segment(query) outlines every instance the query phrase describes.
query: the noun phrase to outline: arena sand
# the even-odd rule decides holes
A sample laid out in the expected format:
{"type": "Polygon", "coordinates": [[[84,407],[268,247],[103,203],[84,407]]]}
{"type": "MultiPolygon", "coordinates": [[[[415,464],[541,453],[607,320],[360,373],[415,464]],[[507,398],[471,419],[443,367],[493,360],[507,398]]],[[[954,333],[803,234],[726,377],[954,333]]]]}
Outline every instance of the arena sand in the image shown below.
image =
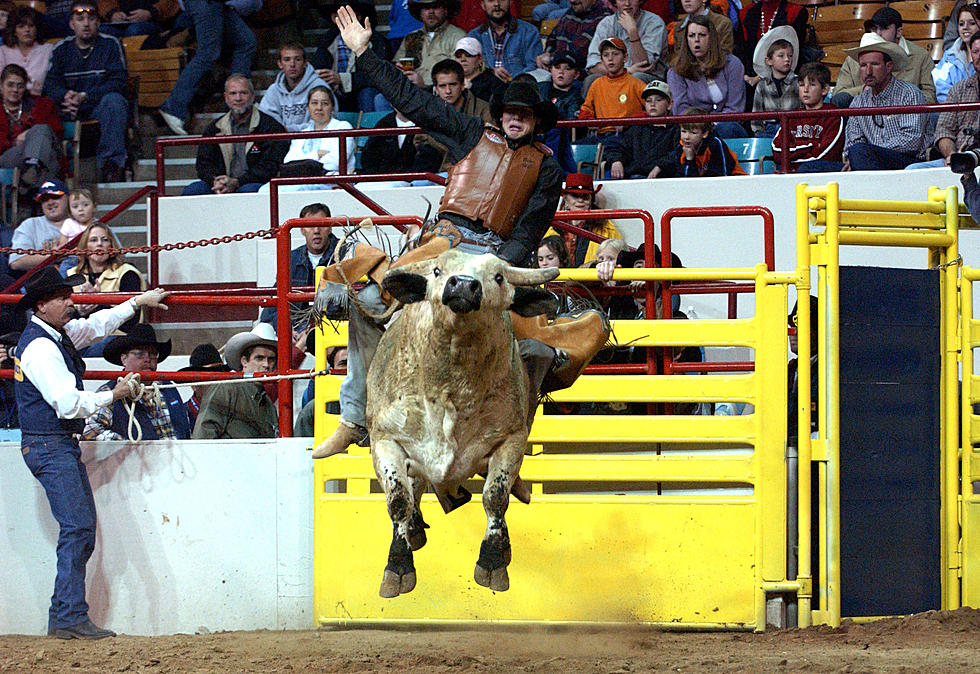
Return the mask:
{"type": "Polygon", "coordinates": [[[980,668],[980,611],[966,608],[953,611],[938,611],[864,624],[845,623],[838,629],[819,627],[763,633],[678,633],[641,628],[621,629],[515,629],[452,629],[263,631],[153,637],[121,636],[96,642],[66,642],[44,637],[0,636],[0,672],[466,672],[594,672],[598,673],[659,672],[971,672],[980,668]]]}

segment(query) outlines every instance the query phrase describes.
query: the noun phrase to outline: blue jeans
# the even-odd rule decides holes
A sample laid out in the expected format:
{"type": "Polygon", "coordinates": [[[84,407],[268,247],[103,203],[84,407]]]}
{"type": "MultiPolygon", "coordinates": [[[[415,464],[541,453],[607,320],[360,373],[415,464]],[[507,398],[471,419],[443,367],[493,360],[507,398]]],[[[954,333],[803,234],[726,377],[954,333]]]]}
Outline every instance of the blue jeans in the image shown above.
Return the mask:
{"type": "Polygon", "coordinates": [[[90,117],[98,120],[100,125],[100,135],[97,150],[97,164],[101,169],[108,161],[120,167],[125,166],[127,157],[126,144],[126,131],[129,114],[129,105],[121,93],[111,92],[104,95],[91,112],[90,117]]]}
{"type": "MultiPolygon", "coordinates": [[[[213,194],[210,186],[202,180],[198,180],[185,186],[182,192],[182,196],[201,195],[213,194]]],[[[236,191],[238,193],[244,193],[257,192],[262,187],[262,183],[247,183],[240,186],[236,191]]]]}
{"type": "Polygon", "coordinates": [[[750,137],[750,134],[747,134],[745,129],[740,123],[731,121],[714,122],[714,132],[716,136],[723,139],[736,138],[743,138],[750,137]]]}
{"type": "Polygon", "coordinates": [[[879,170],[899,170],[904,169],[910,164],[916,161],[918,157],[914,154],[898,152],[891,149],[862,142],[852,144],[847,149],[847,156],[852,170],[856,171],[879,170]]]}
{"type": "Polygon", "coordinates": [[[81,462],[78,442],[68,435],[30,435],[25,433],[21,439],[24,462],[44,488],[52,514],[59,525],[59,535],[57,545],[57,571],[49,615],[48,629],[71,627],[88,619],[88,605],[85,599],[85,583],[86,565],[94,549],[96,537],[96,508],[85,465],[81,462]]]}
{"type": "Polygon", "coordinates": [[[570,4],[568,0],[560,0],[557,2],[544,2],[534,7],[532,11],[532,18],[537,22],[553,19],[558,19],[565,15],[570,10],[570,4]]]}
{"type": "Polygon", "coordinates": [[[256,46],[255,35],[242,18],[230,5],[209,0],[184,0],[184,9],[193,21],[197,42],[197,50],[193,58],[181,72],[170,94],[160,109],[183,120],[188,117],[190,104],[201,78],[211,70],[221,55],[223,44],[232,49],[230,72],[249,75],[256,46]]]}
{"type": "Polygon", "coordinates": [[[906,166],[906,170],[912,170],[932,168],[944,168],[946,165],[945,159],[939,159],[921,162],[913,163],[906,166]]]}
{"type": "Polygon", "coordinates": [[[823,160],[815,160],[802,163],[796,169],[796,173],[813,173],[840,172],[843,168],[843,163],[823,160]]]}
{"type": "Polygon", "coordinates": [[[358,110],[365,112],[375,112],[375,103],[376,97],[380,95],[377,89],[373,87],[366,87],[357,92],[358,104],[358,110]]]}
{"type": "Polygon", "coordinates": [[[159,27],[152,21],[142,21],[140,22],[134,22],[123,25],[111,24],[101,24],[99,30],[103,33],[119,38],[143,35],[151,35],[159,32],[159,27]]]}

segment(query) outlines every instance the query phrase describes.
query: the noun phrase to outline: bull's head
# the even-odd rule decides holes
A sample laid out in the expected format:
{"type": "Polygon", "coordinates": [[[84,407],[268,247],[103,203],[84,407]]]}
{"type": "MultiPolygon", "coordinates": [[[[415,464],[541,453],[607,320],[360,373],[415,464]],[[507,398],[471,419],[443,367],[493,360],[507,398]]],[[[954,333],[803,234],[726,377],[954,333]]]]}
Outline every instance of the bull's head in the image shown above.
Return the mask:
{"type": "Polygon", "coordinates": [[[384,278],[383,287],[392,295],[403,303],[408,304],[424,300],[445,306],[458,315],[480,310],[501,311],[509,309],[523,316],[532,316],[556,311],[557,303],[555,296],[546,290],[534,287],[553,279],[559,274],[557,268],[524,269],[511,266],[501,259],[489,254],[473,255],[454,250],[449,250],[433,259],[417,262],[393,269],[384,278]]]}

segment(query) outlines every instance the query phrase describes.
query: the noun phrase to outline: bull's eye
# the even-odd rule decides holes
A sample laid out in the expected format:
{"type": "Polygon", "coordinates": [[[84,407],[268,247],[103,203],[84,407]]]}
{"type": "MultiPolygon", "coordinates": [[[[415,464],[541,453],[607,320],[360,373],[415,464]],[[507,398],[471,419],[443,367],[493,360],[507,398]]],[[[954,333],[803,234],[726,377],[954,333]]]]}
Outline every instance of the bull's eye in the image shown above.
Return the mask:
{"type": "Polygon", "coordinates": [[[441,271],[438,267],[434,267],[432,272],[434,277],[438,277],[441,275],[441,271]]]}
{"type": "Polygon", "coordinates": [[[495,281],[499,284],[497,285],[502,285],[504,280],[503,274],[499,273],[498,272],[495,276],[495,281]]]}

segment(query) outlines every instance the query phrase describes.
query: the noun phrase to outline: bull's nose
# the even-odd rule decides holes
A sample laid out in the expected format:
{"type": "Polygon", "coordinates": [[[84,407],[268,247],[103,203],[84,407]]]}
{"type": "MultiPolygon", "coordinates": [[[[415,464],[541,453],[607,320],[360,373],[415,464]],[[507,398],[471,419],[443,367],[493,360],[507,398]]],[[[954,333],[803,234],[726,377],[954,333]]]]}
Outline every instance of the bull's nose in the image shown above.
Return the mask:
{"type": "Polygon", "coordinates": [[[482,297],[482,290],[480,282],[475,278],[467,276],[454,276],[447,279],[444,289],[443,298],[443,303],[456,313],[466,313],[480,308],[482,297]]]}

